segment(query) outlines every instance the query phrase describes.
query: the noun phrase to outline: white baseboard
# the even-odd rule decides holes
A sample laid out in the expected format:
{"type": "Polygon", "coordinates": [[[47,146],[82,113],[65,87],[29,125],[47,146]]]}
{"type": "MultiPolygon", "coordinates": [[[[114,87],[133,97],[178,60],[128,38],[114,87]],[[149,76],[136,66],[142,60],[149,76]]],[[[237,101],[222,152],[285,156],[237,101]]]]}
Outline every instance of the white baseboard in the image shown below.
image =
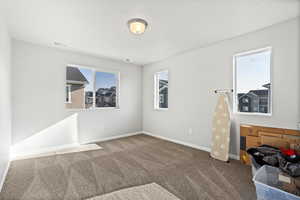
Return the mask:
{"type": "MultiPolygon", "coordinates": [[[[155,137],[160,139],[169,141],[175,143],[179,144],[193,148],[204,151],[209,152],[211,151],[210,147],[201,146],[185,142],[184,142],[177,140],[176,140],[162,136],[158,135],[145,131],[143,131],[144,134],[155,137]]],[[[239,160],[239,156],[238,155],[230,154],[229,153],[229,157],[232,159],[239,160]]]]}
{"type": "Polygon", "coordinates": [[[6,168],[2,177],[2,180],[0,182],[0,192],[1,192],[5,181],[6,177],[7,176],[10,165],[10,161],[8,161],[6,168]]]}
{"type": "Polygon", "coordinates": [[[240,160],[240,155],[233,154],[229,154],[229,157],[232,159],[236,160],[240,160]]]}
{"type": "Polygon", "coordinates": [[[36,150],[23,153],[11,153],[11,160],[17,160],[31,158],[41,155],[55,155],[52,153],[58,151],[71,148],[77,147],[81,144],[75,143],[73,144],[69,144],[57,146],[50,147],[37,149],[36,150]]]}
{"type": "Polygon", "coordinates": [[[122,134],[118,135],[109,137],[102,138],[86,141],[85,141],[82,143],[80,144],[83,144],[94,143],[107,141],[121,138],[132,136],[140,134],[143,134],[143,131],[139,131],[137,132],[122,134]]]}
{"type": "MultiPolygon", "coordinates": [[[[77,147],[80,145],[79,143],[73,143],[75,144],[70,144],[58,146],[55,146],[47,148],[42,148],[32,151],[24,153],[12,153],[11,156],[11,160],[15,160],[31,158],[38,156],[55,155],[55,152],[53,155],[53,151],[54,152],[66,149],[77,147]]],[[[136,132],[119,135],[94,140],[86,141],[82,143],[81,144],[85,144],[99,142],[116,139],[126,137],[135,135],[140,134],[142,134],[142,131],[138,131],[140,132],[136,132]]],[[[13,152],[13,151],[14,150],[10,151],[13,152]]]]}
{"type": "MultiPolygon", "coordinates": [[[[137,131],[139,132],[128,133],[114,136],[110,137],[103,138],[87,141],[86,141],[82,143],[81,144],[85,144],[92,143],[101,142],[110,140],[122,138],[136,135],[140,134],[144,134],[162,139],[186,146],[201,150],[203,151],[210,152],[211,149],[208,147],[201,146],[189,143],[176,140],[158,135],[145,131],[137,131]]],[[[15,160],[27,158],[35,157],[35,155],[46,154],[57,151],[70,148],[76,147],[80,145],[76,143],[74,144],[70,144],[52,147],[39,149],[30,152],[17,154],[16,153],[11,155],[11,160],[15,160]]],[[[228,156],[232,159],[239,160],[239,156],[231,154],[228,156]]]]}

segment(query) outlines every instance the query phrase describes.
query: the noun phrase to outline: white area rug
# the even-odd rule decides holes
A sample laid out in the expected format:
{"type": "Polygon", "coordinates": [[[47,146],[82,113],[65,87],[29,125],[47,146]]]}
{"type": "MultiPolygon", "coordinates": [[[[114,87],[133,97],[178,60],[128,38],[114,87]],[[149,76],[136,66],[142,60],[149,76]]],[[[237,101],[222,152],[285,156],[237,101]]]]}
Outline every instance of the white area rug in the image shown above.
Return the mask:
{"type": "Polygon", "coordinates": [[[24,159],[35,158],[49,156],[65,154],[71,153],[82,152],[86,151],[97,150],[102,149],[102,147],[96,144],[86,144],[82,145],[79,145],[75,147],[66,148],[55,151],[46,152],[44,153],[34,154],[23,156],[18,157],[13,160],[20,160],[24,159]]]}
{"type": "Polygon", "coordinates": [[[138,186],[120,190],[110,193],[95,197],[88,199],[89,200],[180,200],[175,196],[159,185],[155,183],[150,183],[152,184],[141,185],[143,186],[138,186]]]}

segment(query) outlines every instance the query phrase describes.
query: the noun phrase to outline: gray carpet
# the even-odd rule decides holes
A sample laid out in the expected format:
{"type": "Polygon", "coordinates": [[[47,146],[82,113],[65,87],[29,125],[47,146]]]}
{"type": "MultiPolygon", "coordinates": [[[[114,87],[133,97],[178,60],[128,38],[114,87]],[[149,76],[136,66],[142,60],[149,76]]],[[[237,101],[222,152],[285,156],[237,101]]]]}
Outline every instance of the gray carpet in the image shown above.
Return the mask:
{"type": "Polygon", "coordinates": [[[12,162],[2,190],[0,194],[0,199],[5,200],[73,200],[89,198],[122,189],[152,183],[157,183],[182,200],[252,200],[256,199],[255,190],[254,186],[251,180],[251,170],[249,166],[242,165],[239,161],[232,160],[230,163],[226,163],[211,159],[208,153],[148,136],[144,135],[138,135],[121,139],[98,143],[104,149],[94,151],[82,152],[16,161],[12,162]]]}

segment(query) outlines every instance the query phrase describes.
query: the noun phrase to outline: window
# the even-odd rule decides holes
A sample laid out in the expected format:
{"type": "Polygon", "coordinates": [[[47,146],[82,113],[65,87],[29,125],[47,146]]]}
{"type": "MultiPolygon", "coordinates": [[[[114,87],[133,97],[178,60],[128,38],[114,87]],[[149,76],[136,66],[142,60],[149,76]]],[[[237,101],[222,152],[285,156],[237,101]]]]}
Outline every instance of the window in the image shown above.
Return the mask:
{"type": "Polygon", "coordinates": [[[165,110],[163,109],[168,109],[168,71],[163,71],[155,73],[154,78],[154,94],[155,92],[154,99],[154,105],[155,109],[160,109],[165,110]]]}
{"type": "Polygon", "coordinates": [[[271,82],[271,48],[266,48],[244,53],[240,54],[234,56],[235,70],[234,86],[235,88],[234,108],[235,112],[244,113],[269,114],[271,114],[271,91],[272,87],[271,82]]]}
{"type": "Polygon", "coordinates": [[[113,72],[103,72],[97,71],[93,69],[77,66],[69,65],[66,69],[66,108],[75,109],[83,109],[102,108],[107,107],[112,108],[116,108],[118,107],[119,73],[113,72]]]}
{"type": "Polygon", "coordinates": [[[160,94],[160,104],[163,104],[164,102],[164,95],[162,94],[160,94]]]}
{"type": "Polygon", "coordinates": [[[95,77],[96,83],[96,107],[115,107],[117,106],[116,101],[117,103],[117,90],[118,80],[117,75],[113,73],[101,72],[96,72],[96,79],[95,77]]]}
{"type": "Polygon", "coordinates": [[[66,85],[66,101],[64,102],[68,103],[71,103],[71,85],[66,85]]]}

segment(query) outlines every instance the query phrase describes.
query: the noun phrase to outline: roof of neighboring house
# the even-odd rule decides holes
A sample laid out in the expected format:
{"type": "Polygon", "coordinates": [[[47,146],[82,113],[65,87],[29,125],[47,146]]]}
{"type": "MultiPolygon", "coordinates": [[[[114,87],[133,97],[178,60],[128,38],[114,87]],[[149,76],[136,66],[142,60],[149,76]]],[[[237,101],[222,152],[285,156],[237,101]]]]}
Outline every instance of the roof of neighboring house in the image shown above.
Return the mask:
{"type": "Polygon", "coordinates": [[[258,96],[254,93],[250,91],[251,92],[245,93],[239,93],[238,95],[238,99],[240,99],[246,97],[256,97],[258,96]]]}
{"type": "Polygon", "coordinates": [[[160,88],[159,89],[160,92],[167,92],[168,86],[169,85],[166,85],[160,88]]]}
{"type": "Polygon", "coordinates": [[[162,86],[168,84],[168,81],[166,80],[159,80],[160,85],[162,86]]]}
{"type": "Polygon", "coordinates": [[[159,80],[159,91],[163,90],[167,88],[168,88],[168,81],[166,80],[159,80]]]}
{"type": "Polygon", "coordinates": [[[99,88],[96,92],[97,97],[98,95],[103,96],[108,96],[115,95],[116,93],[116,87],[114,86],[110,88],[99,88]]]}
{"type": "Polygon", "coordinates": [[[251,90],[250,92],[255,94],[259,96],[264,96],[268,95],[268,90],[251,90]]]}
{"type": "Polygon", "coordinates": [[[159,84],[160,82],[159,87],[159,91],[160,91],[164,90],[168,88],[168,81],[166,80],[159,80],[159,84]]]}
{"type": "Polygon", "coordinates": [[[261,85],[264,87],[270,89],[271,85],[271,83],[266,83],[268,84],[261,85]]]}
{"type": "Polygon", "coordinates": [[[239,93],[238,95],[238,99],[240,99],[247,96],[257,97],[266,96],[268,95],[268,90],[252,90],[247,93],[239,93]]]}
{"type": "Polygon", "coordinates": [[[88,84],[89,83],[87,79],[85,77],[80,71],[78,68],[74,67],[67,67],[67,75],[66,73],[67,82],[75,82],[84,84],[88,84]]]}

